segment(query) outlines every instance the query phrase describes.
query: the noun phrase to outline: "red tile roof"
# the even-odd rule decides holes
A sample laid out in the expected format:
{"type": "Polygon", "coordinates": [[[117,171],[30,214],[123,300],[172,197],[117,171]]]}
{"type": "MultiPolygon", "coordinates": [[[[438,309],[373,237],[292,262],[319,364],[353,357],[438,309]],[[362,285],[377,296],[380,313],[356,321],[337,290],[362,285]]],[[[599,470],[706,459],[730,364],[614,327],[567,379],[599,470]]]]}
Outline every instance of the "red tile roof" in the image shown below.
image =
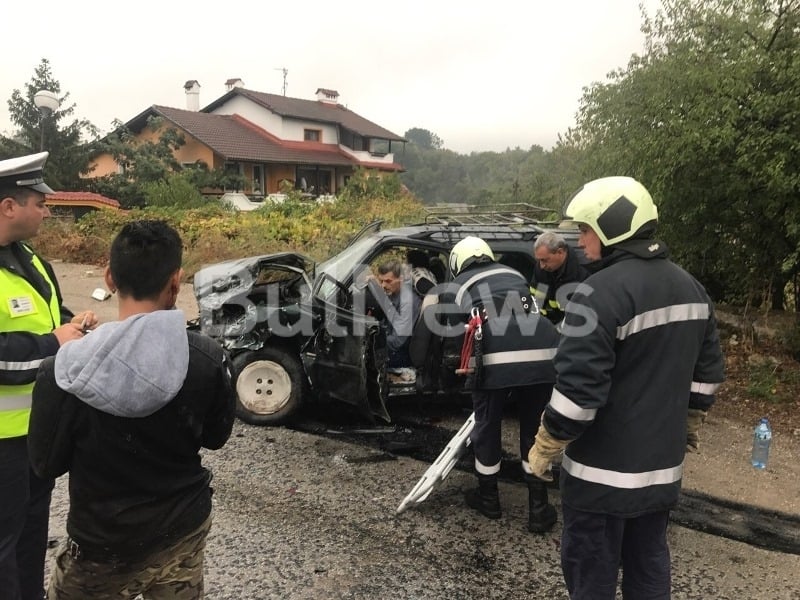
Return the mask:
{"type": "Polygon", "coordinates": [[[60,191],[52,194],[48,194],[44,197],[47,205],[60,205],[64,206],[85,205],[94,206],[98,208],[113,208],[117,209],[121,206],[117,200],[106,197],[100,194],[89,192],[74,192],[60,191]]]}
{"type": "Polygon", "coordinates": [[[254,91],[243,88],[234,88],[227,93],[204,108],[200,112],[210,112],[227,101],[235,95],[241,95],[277,114],[286,117],[319,122],[338,124],[362,136],[392,141],[406,141],[405,139],[390,131],[362,117],[340,104],[327,103],[316,100],[310,100],[300,99],[254,91]]]}
{"type": "Polygon", "coordinates": [[[173,108],[164,106],[154,105],[127,123],[128,127],[135,131],[141,130],[151,116],[160,116],[204,144],[227,160],[234,160],[334,166],[352,166],[361,165],[379,169],[396,171],[402,169],[401,165],[394,163],[364,163],[348,155],[335,144],[281,140],[260,127],[238,115],[219,115],[173,108]]]}
{"type": "Polygon", "coordinates": [[[154,110],[228,160],[262,161],[319,164],[338,166],[352,166],[355,161],[346,156],[334,144],[321,148],[306,147],[293,149],[277,138],[269,134],[264,130],[237,115],[217,115],[171,108],[162,106],[152,106],[154,110]]]}

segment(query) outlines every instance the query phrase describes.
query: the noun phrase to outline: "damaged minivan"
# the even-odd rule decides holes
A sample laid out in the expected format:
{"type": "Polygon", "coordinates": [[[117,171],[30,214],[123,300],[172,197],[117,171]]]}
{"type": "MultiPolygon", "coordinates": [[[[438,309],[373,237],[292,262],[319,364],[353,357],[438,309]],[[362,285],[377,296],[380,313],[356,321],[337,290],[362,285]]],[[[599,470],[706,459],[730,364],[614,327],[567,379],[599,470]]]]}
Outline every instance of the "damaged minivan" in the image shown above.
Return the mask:
{"type": "MultiPolygon", "coordinates": [[[[434,294],[453,278],[446,267],[450,248],[467,235],[481,236],[491,247],[498,262],[517,268],[530,280],[534,265],[532,249],[536,237],[557,224],[534,219],[527,212],[489,212],[441,216],[433,213],[425,223],[382,231],[380,221],[366,227],[340,252],[318,265],[304,255],[289,252],[232,260],[208,266],[194,274],[194,291],[199,307],[198,329],[222,343],[233,360],[238,416],[250,425],[279,425],[289,422],[302,405],[320,402],[341,402],[352,406],[370,422],[391,422],[391,398],[419,394],[463,394],[464,377],[456,374],[460,359],[461,338],[437,339],[436,351],[422,351],[426,358],[417,365],[413,377],[393,377],[387,366],[386,334],[380,320],[385,318],[374,276],[378,264],[391,259],[407,262],[407,256],[423,256],[430,283],[417,288],[421,294],[434,294]]],[[[559,230],[572,244],[577,238],[577,230],[559,230]]]]}

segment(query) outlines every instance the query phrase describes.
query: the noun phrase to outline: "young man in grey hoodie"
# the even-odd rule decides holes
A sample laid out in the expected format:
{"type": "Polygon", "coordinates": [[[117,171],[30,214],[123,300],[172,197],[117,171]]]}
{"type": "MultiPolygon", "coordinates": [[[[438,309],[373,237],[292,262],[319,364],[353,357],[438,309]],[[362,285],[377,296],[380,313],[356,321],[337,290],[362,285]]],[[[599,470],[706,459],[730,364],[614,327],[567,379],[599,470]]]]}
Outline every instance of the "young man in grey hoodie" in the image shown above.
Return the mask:
{"type": "Polygon", "coordinates": [[[69,471],[70,508],[67,523],[68,539],[58,551],[48,590],[49,599],[133,598],[140,593],[146,598],[197,599],[203,595],[203,552],[211,521],[211,473],[202,466],[199,448],[219,449],[228,440],[233,426],[235,406],[230,373],[222,348],[208,337],[186,329],[185,315],[174,307],[182,278],[182,243],[176,231],[162,221],[139,221],[126,224],[112,243],[105,283],[118,294],[119,320],[102,325],[81,339],[63,345],[55,357],[42,362],[35,385],[28,441],[32,468],[41,477],[57,477],[69,471]]]}

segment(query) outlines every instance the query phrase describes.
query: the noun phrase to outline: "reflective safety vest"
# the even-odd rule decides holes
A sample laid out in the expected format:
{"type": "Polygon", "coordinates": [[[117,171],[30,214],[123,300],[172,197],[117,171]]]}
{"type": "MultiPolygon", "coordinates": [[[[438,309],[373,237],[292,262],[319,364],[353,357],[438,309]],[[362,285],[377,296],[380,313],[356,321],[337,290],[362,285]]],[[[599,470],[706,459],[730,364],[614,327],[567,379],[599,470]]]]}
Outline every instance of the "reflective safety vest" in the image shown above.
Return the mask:
{"type": "MultiPolygon", "coordinates": [[[[36,334],[47,334],[61,324],[61,313],[55,286],[42,263],[32,250],[23,244],[22,248],[31,254],[33,264],[50,287],[51,295],[49,304],[25,278],[7,269],[0,268],[0,332],[9,333],[16,331],[24,331],[36,334]]],[[[0,360],[0,371],[9,372],[17,372],[31,371],[30,382],[18,385],[8,385],[0,384],[0,439],[19,437],[27,434],[30,415],[32,393],[36,371],[45,356],[25,361],[0,360]]]]}

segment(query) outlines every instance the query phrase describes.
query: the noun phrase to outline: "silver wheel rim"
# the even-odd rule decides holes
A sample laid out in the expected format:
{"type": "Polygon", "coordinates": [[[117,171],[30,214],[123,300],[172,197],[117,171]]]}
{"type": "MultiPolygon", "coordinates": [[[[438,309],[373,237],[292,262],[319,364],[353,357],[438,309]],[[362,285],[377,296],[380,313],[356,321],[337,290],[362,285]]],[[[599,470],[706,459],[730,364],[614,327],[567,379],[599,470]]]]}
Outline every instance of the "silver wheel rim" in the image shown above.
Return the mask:
{"type": "Polygon", "coordinates": [[[267,360],[258,360],[247,365],[238,376],[236,386],[237,394],[240,402],[245,409],[254,414],[267,415],[275,414],[286,406],[290,399],[292,388],[291,380],[286,370],[278,363],[267,360]]]}

